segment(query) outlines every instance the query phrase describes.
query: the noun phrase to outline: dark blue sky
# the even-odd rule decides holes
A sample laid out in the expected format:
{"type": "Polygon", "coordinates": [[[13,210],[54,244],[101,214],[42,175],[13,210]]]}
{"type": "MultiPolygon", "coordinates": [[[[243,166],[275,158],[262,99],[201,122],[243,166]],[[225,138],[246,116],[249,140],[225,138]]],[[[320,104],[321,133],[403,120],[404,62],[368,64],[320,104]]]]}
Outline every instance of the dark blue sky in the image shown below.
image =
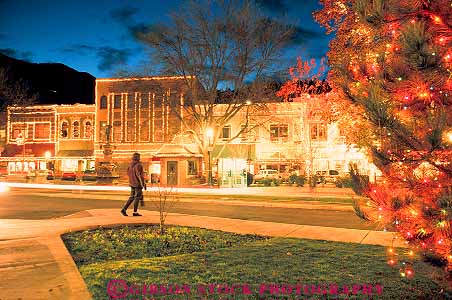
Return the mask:
{"type": "MultiPolygon", "coordinates": [[[[132,1],[118,0],[0,0],[0,52],[13,57],[33,62],[56,62],[65,64],[79,71],[88,72],[96,77],[112,77],[121,70],[142,73],[145,68],[148,56],[144,47],[134,39],[130,32],[133,27],[167,20],[166,15],[183,0],[136,0],[132,1]]],[[[268,15],[284,15],[288,22],[296,24],[299,34],[290,48],[281,58],[281,64],[295,63],[297,56],[318,58],[325,55],[330,37],[324,34],[324,29],[314,22],[311,15],[312,11],[318,8],[317,0],[256,0],[268,15]]]]}

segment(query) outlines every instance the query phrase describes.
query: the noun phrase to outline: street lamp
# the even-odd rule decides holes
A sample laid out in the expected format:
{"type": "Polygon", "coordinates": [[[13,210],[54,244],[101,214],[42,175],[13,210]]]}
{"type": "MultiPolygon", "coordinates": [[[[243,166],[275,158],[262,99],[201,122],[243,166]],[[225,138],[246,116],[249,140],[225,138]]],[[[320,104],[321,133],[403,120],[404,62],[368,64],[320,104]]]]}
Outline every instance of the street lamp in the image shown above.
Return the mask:
{"type": "Polygon", "coordinates": [[[45,160],[46,169],[50,169],[48,167],[48,161],[49,161],[51,157],[51,153],[50,151],[46,151],[44,154],[45,160]]]}
{"type": "Polygon", "coordinates": [[[214,133],[213,129],[209,127],[205,129],[207,130],[206,131],[205,134],[208,140],[208,149],[207,147],[208,153],[208,183],[209,187],[212,187],[213,184],[212,179],[212,170],[211,157],[211,153],[213,149],[212,145],[212,141],[214,133]]]}
{"type": "Polygon", "coordinates": [[[20,132],[17,137],[16,140],[17,145],[22,145],[22,164],[21,169],[22,175],[25,171],[25,139],[22,133],[23,132],[20,132]]]}

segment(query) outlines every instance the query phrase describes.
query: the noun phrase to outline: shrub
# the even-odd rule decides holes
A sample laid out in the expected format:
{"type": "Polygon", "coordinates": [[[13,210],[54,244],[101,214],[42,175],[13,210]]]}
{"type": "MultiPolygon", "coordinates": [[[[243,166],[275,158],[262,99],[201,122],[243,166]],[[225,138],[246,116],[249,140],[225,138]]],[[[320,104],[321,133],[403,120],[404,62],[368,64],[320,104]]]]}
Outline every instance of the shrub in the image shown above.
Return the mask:
{"type": "Polygon", "coordinates": [[[296,180],[298,176],[295,174],[291,174],[288,178],[288,183],[291,185],[297,182],[296,181],[296,180]]]}
{"type": "Polygon", "coordinates": [[[335,183],[336,187],[343,188],[351,188],[353,184],[352,180],[353,179],[349,176],[338,177],[335,183]]]}
{"type": "Polygon", "coordinates": [[[272,182],[274,186],[280,186],[281,182],[279,179],[272,179],[272,182]]]}
{"type": "Polygon", "coordinates": [[[300,187],[304,186],[305,182],[305,177],[303,176],[296,176],[295,179],[296,186],[300,187]]]}
{"type": "Polygon", "coordinates": [[[312,187],[316,187],[317,185],[317,181],[318,183],[319,177],[316,175],[312,175],[309,179],[309,186],[312,187]]]}

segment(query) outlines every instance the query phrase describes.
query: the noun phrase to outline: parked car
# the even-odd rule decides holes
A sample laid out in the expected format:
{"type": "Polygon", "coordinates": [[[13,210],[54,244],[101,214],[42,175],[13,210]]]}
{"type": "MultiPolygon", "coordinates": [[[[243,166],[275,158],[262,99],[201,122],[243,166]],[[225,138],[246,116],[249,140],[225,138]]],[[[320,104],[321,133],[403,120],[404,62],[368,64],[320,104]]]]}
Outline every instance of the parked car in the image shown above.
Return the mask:
{"type": "Polygon", "coordinates": [[[62,178],[60,179],[64,180],[68,180],[75,181],[77,178],[77,174],[73,171],[66,171],[62,173],[62,178]]]}
{"type": "Polygon", "coordinates": [[[336,182],[341,176],[341,174],[336,170],[330,170],[326,171],[317,171],[316,173],[317,179],[317,183],[336,183],[336,182]]]}
{"type": "Polygon", "coordinates": [[[88,169],[90,170],[86,170],[83,172],[81,180],[84,181],[97,181],[98,177],[96,170],[92,169],[88,169]]]}
{"type": "Polygon", "coordinates": [[[267,169],[263,169],[265,170],[259,170],[259,172],[255,175],[254,176],[254,182],[258,182],[264,179],[280,179],[281,177],[278,172],[277,170],[267,169]]]}

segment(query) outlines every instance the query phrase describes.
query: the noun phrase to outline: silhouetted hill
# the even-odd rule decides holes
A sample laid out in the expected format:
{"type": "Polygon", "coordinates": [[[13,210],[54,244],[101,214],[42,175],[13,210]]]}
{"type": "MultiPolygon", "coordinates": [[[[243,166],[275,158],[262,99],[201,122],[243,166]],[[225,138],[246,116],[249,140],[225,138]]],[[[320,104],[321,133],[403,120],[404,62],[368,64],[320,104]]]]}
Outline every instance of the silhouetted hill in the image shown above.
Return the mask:
{"type": "Polygon", "coordinates": [[[94,104],[94,99],[95,77],[85,72],[79,72],[63,64],[57,63],[30,63],[9,57],[0,53],[0,67],[4,68],[8,71],[8,75],[11,80],[22,80],[27,83],[32,93],[40,93],[37,102],[41,104],[72,104],[77,103],[90,104],[94,104]]]}

